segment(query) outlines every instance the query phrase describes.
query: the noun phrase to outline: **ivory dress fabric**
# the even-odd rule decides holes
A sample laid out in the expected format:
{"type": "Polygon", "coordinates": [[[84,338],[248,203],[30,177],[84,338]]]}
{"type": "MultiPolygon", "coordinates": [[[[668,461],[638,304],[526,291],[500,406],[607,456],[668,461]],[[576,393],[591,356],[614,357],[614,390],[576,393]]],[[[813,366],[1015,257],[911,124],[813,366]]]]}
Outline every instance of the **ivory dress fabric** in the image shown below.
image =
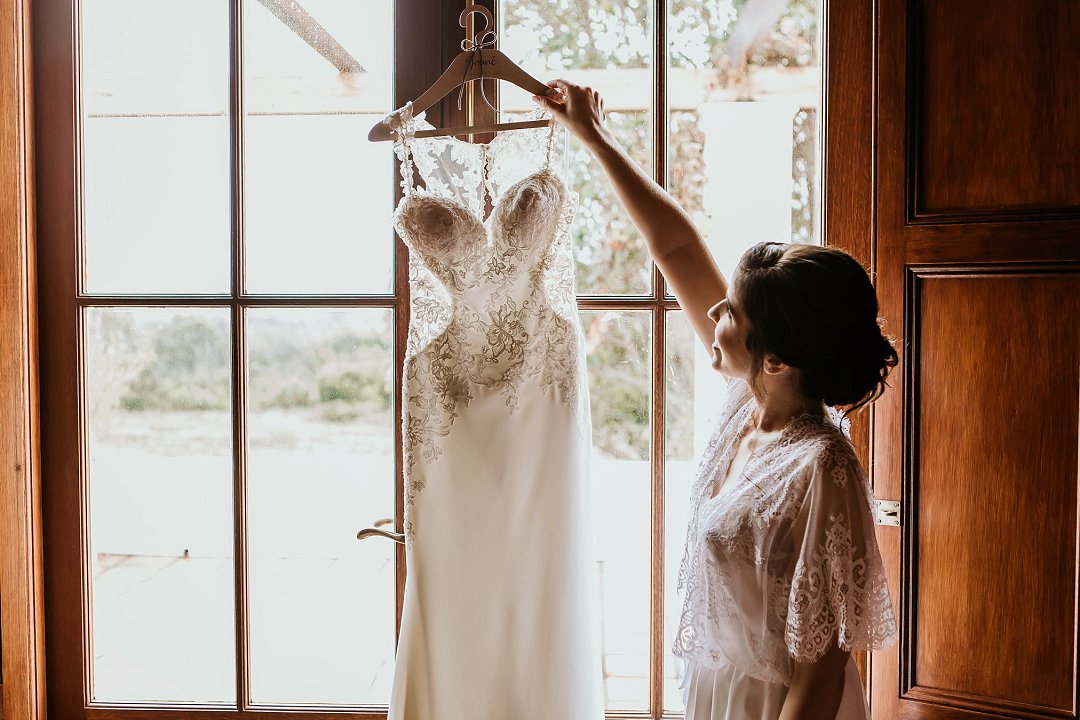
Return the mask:
{"type": "MultiPolygon", "coordinates": [[[[410,249],[410,322],[403,383],[403,416],[407,581],[389,718],[393,720],[599,720],[603,717],[599,649],[588,505],[588,467],[591,438],[583,338],[577,314],[570,226],[577,202],[552,165],[556,126],[503,132],[485,146],[445,137],[417,138],[412,133],[432,127],[408,105],[387,118],[401,135],[395,146],[401,165],[404,195],[394,215],[395,227],[410,249]],[[424,186],[414,186],[414,168],[424,186]]],[[[551,117],[538,109],[524,119],[551,117]]]]}
{"type": "MultiPolygon", "coordinates": [[[[836,643],[847,650],[871,650],[886,647],[896,636],[896,624],[875,535],[872,493],[854,450],[834,415],[827,418],[805,415],[791,420],[776,441],[754,451],[740,476],[727,479],[713,498],[714,484],[723,480],[740,441],[749,428],[756,403],[746,381],[731,379],[718,424],[704,454],[690,495],[691,509],[686,548],[678,579],[683,605],[673,652],[687,661],[683,687],[689,720],[774,720],[779,717],[791,680],[794,661],[811,662],[820,658],[836,643]]],[[[867,720],[869,714],[854,660],[849,660],[838,720],[867,720]]]]}

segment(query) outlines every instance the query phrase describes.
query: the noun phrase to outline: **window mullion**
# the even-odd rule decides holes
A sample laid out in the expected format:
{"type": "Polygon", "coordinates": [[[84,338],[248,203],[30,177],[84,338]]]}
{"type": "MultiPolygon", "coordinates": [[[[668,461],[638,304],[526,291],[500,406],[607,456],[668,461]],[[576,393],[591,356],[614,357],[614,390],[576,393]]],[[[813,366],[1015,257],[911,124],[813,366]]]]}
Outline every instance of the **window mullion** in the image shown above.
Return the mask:
{"type": "MultiPolygon", "coordinates": [[[[650,713],[653,718],[661,718],[664,707],[664,519],[665,402],[666,309],[662,303],[666,293],[665,281],[658,268],[653,264],[653,293],[656,303],[652,310],[652,349],[651,416],[652,435],[651,454],[651,593],[650,674],[650,713]]],[[[667,188],[667,5],[666,0],[655,0],[653,7],[653,26],[654,30],[652,118],[654,179],[662,187],[667,188]]]]}
{"type": "MultiPolygon", "coordinates": [[[[653,154],[654,179],[665,190],[668,186],[668,77],[667,0],[655,0],[653,7],[654,45],[653,68],[653,154]]],[[[653,286],[654,296],[658,299],[664,298],[667,292],[666,283],[658,268],[654,267],[654,279],[653,286]]]]}
{"type": "Polygon", "coordinates": [[[229,54],[231,214],[231,298],[232,394],[233,474],[234,571],[236,680],[236,705],[241,712],[247,709],[250,698],[250,672],[248,610],[249,606],[247,562],[247,490],[246,463],[247,443],[246,400],[247,388],[245,334],[245,308],[240,301],[245,290],[243,237],[244,233],[243,194],[244,145],[243,58],[243,0],[230,0],[229,17],[230,50],[229,54]]]}
{"type": "Polygon", "coordinates": [[[660,718],[663,712],[664,678],[664,553],[664,520],[665,410],[665,373],[667,309],[658,305],[652,308],[652,359],[651,400],[650,404],[652,433],[651,454],[651,579],[651,601],[650,670],[651,674],[650,693],[650,708],[653,718],[660,718]]]}

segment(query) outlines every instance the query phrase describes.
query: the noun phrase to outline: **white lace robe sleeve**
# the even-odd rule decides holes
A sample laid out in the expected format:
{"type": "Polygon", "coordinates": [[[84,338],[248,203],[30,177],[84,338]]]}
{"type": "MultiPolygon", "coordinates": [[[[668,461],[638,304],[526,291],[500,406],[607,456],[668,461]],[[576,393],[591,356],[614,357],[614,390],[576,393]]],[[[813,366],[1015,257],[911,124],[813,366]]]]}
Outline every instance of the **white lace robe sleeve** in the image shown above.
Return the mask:
{"type": "Polygon", "coordinates": [[[877,542],[872,512],[872,496],[864,474],[850,446],[837,442],[823,448],[813,467],[800,512],[792,528],[795,542],[801,537],[801,549],[796,553],[784,629],[787,649],[794,660],[805,663],[817,661],[835,644],[844,650],[875,650],[888,646],[896,637],[896,623],[877,542]]]}

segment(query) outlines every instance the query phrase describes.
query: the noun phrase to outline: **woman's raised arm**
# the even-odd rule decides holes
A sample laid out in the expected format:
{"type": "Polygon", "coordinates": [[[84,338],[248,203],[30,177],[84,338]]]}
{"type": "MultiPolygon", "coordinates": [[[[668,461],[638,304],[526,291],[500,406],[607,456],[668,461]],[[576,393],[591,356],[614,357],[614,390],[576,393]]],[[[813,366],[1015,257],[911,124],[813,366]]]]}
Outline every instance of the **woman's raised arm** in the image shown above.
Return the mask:
{"type": "Polygon", "coordinates": [[[713,344],[715,324],[708,316],[708,310],[726,296],[727,284],[696,227],[684,209],[628,156],[604,124],[603,100],[596,91],[560,79],[548,84],[561,91],[561,99],[554,92],[546,97],[534,97],[574,134],[598,159],[632,221],[646,241],[649,252],[706,348],[713,344]]]}

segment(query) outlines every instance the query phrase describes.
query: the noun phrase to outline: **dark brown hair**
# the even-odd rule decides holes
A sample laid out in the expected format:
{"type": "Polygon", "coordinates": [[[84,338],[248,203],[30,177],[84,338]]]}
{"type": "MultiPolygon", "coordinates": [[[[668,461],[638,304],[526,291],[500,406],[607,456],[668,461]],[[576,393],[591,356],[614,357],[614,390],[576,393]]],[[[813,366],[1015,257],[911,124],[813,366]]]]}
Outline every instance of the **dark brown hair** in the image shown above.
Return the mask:
{"type": "Polygon", "coordinates": [[[766,352],[800,371],[801,391],[808,397],[822,400],[826,405],[846,407],[848,413],[877,399],[885,389],[888,371],[898,363],[897,352],[881,331],[876,295],[868,274],[853,257],[836,248],[771,242],[757,244],[744,253],[735,271],[731,293],[736,307],[749,321],[747,347],[752,357],[750,383],[756,390],[766,352]]]}

